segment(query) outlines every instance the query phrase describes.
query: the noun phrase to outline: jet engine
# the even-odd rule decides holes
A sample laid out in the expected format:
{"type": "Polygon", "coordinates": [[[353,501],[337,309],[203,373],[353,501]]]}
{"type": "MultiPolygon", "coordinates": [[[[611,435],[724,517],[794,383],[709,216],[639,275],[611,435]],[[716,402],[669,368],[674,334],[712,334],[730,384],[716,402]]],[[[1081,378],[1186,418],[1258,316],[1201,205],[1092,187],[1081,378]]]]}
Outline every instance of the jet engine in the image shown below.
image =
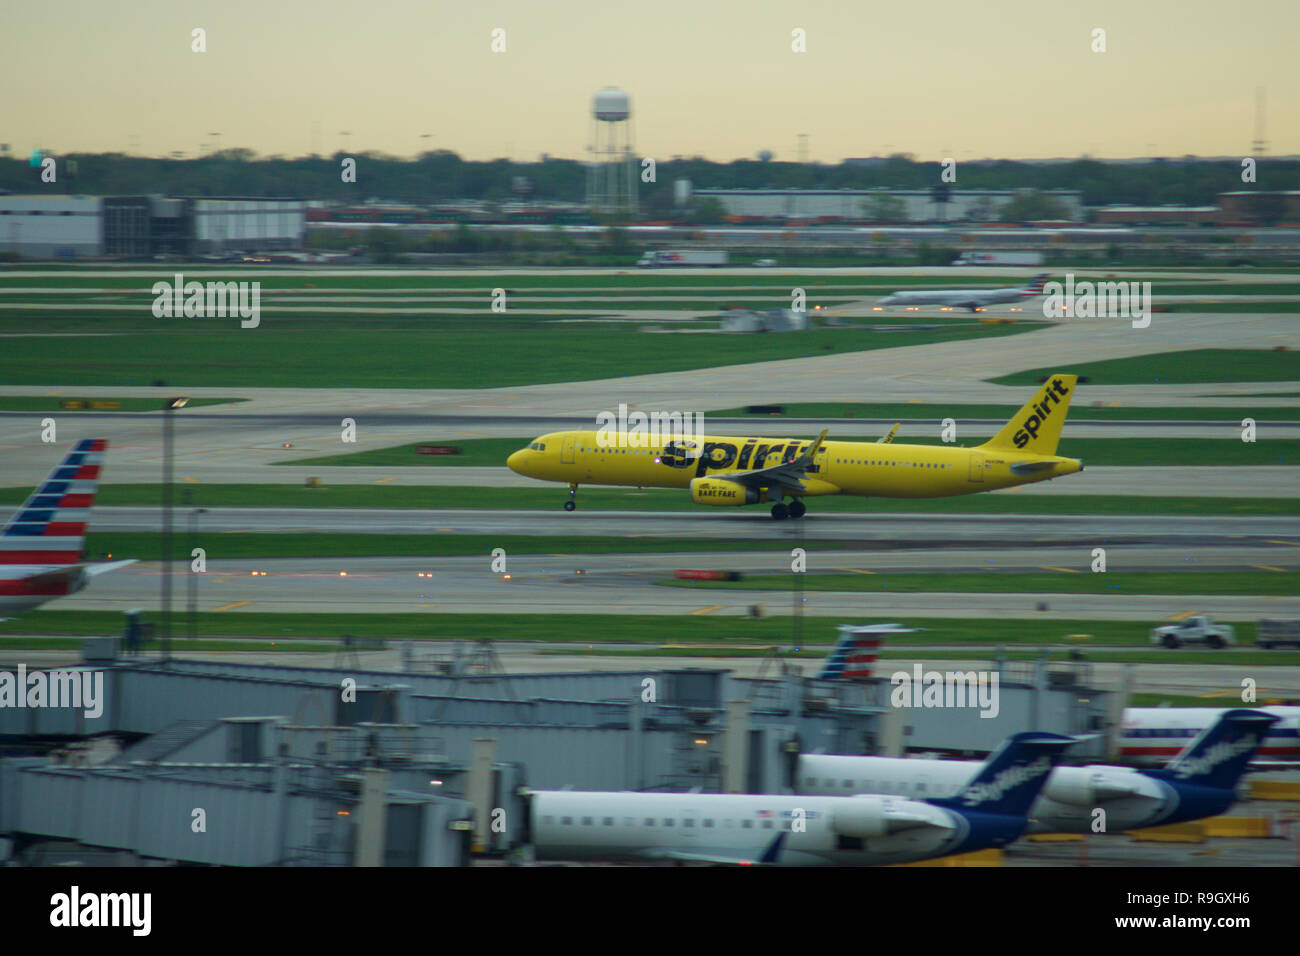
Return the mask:
{"type": "Polygon", "coordinates": [[[702,477],[693,479],[690,484],[692,499],[696,504],[715,506],[738,506],[756,503],[760,499],[758,490],[736,482],[723,479],[702,477]]]}

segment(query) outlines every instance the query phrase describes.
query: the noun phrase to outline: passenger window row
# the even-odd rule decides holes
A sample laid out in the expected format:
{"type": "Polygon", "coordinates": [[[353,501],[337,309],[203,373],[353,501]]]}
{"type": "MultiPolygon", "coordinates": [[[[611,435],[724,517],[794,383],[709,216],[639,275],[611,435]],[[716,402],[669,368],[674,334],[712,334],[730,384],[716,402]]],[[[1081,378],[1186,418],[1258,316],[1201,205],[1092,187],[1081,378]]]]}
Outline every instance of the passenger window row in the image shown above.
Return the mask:
{"type": "MultiPolygon", "coordinates": [[[[660,823],[658,818],[645,816],[641,825],[645,827],[661,826],[668,829],[677,826],[689,829],[696,827],[696,818],[683,818],[663,817],[660,823]]],[[[560,816],[560,826],[570,826],[579,825],[585,827],[596,826],[595,817],[585,816],[580,818],[580,823],[576,824],[574,816],[560,816]]],[[[705,818],[700,821],[702,828],[709,829],[716,827],[717,821],[713,818],[705,818]]],[[[738,822],[741,829],[754,829],[754,820],[744,819],[738,822]]],[[[600,824],[604,827],[614,827],[615,817],[603,817],[600,824]]],[[[774,829],[774,822],[770,819],[760,820],[762,829],[774,829]]],[[[542,822],[547,825],[554,825],[555,819],[554,815],[543,815],[542,822]]],[[[724,827],[730,829],[736,826],[737,821],[733,818],[722,821],[724,827]]],[[[624,818],[623,825],[628,828],[634,825],[634,818],[624,818]]]]}
{"type": "Polygon", "coordinates": [[[836,464],[861,464],[899,467],[897,466],[929,469],[952,470],[952,464],[905,462],[894,462],[882,460],[862,460],[836,459],[836,464]]]}

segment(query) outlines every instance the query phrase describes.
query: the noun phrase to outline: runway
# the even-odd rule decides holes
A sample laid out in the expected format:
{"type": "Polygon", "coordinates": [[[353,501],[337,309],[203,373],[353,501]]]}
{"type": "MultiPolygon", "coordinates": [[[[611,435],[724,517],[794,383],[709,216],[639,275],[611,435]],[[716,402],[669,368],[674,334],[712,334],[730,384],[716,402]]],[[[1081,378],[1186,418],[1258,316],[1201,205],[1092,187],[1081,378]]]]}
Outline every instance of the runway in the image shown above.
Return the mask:
{"type": "MultiPolygon", "coordinates": [[[[1118,320],[1077,320],[1004,339],[940,343],[593,381],[479,390],[186,388],[193,397],[249,397],[245,404],[186,409],[176,415],[176,467],[179,480],[201,483],[299,483],[322,472],[331,483],[529,485],[502,468],[475,471],[456,467],[349,469],[270,464],[418,441],[455,441],[488,436],[531,436],[580,422],[595,424],[596,414],[626,404],[631,408],[697,411],[778,402],[910,402],[1022,405],[1031,390],[990,384],[986,379],[1027,368],[1069,366],[1083,362],[1194,348],[1271,348],[1300,342],[1300,316],[1252,315],[1250,322],[1226,322],[1221,314],[1158,313],[1146,330],[1118,320]],[[346,446],[340,441],[342,419],[355,419],[358,442],[346,446]]],[[[1125,469],[1090,468],[1068,480],[1030,487],[1020,493],[1286,496],[1300,488],[1300,469],[1262,465],[1235,468],[1125,469]]],[[[110,439],[107,481],[157,483],[162,469],[160,415],[69,415],[56,416],[62,441],[93,435],[110,439]]],[[[40,441],[42,413],[0,415],[0,485],[31,486],[58,461],[60,449],[40,441]]],[[[1119,403],[1140,418],[1142,405],[1205,406],[1205,393],[1228,394],[1294,389],[1294,384],[1080,386],[1077,403],[1119,403]]],[[[1217,426],[1190,422],[1161,428],[1069,422],[1062,442],[1067,454],[1070,437],[1239,436],[1240,419],[1217,426]]],[[[816,424],[743,420],[725,428],[757,434],[816,433],[816,424]]],[[[1266,404],[1300,405],[1295,398],[1213,399],[1233,402],[1243,418],[1266,404]]],[[[76,389],[100,397],[159,396],[155,388],[76,389]]],[[[960,424],[958,438],[982,439],[993,433],[992,423],[960,424]]],[[[1263,422],[1259,438],[1295,438],[1297,428],[1263,422]]],[[[0,394],[73,394],[64,390],[6,386],[0,394]]],[[[867,425],[828,421],[833,432],[867,429],[867,425]]],[[[934,435],[938,422],[915,426],[917,435],[934,435]]],[[[725,339],[720,341],[718,362],[726,363],[725,339]]],[[[873,422],[869,434],[892,424],[873,422]]]]}
{"type": "MultiPolygon", "coordinates": [[[[485,436],[484,431],[449,436],[424,430],[395,433],[382,443],[366,439],[354,445],[341,445],[337,434],[305,436],[289,428],[260,426],[250,438],[240,439],[240,429],[217,429],[188,422],[176,428],[176,478],[182,487],[209,484],[279,484],[303,486],[309,478],[319,478],[323,485],[462,486],[552,489],[559,507],[567,493],[565,485],[532,480],[500,467],[441,465],[336,466],[304,464],[274,464],[294,457],[307,458],[418,441],[451,442],[485,436]],[[270,431],[294,444],[292,452],[270,440],[270,431]]],[[[1228,466],[1088,466],[1083,472],[1055,480],[990,493],[1000,495],[1128,495],[1162,497],[1294,497],[1300,489],[1300,467],[1264,464],[1228,466]]],[[[158,484],[163,470],[159,422],[77,422],[74,437],[107,437],[110,443],[103,480],[116,484],[158,484]]],[[[30,488],[50,473],[67,452],[67,446],[39,443],[40,415],[24,420],[0,416],[0,487],[30,488]]],[[[864,510],[875,506],[869,502],[888,503],[888,499],[863,499],[864,510]]],[[[1265,445],[1261,446],[1261,459],[1270,457],[1265,445]]],[[[1068,439],[1061,450],[1068,455],[1068,439]]]]}
{"type": "MultiPolygon", "coordinates": [[[[858,540],[895,548],[922,547],[928,542],[940,542],[945,546],[979,546],[994,543],[1022,546],[1065,541],[1092,548],[1099,542],[1186,544],[1215,542],[1232,545],[1285,543],[1300,546],[1300,517],[1269,516],[961,515],[890,513],[887,502],[881,502],[879,511],[817,515],[814,511],[798,521],[774,522],[764,510],[699,508],[679,511],[543,511],[445,509],[287,508],[210,508],[198,519],[201,532],[251,531],[277,533],[309,531],[334,533],[618,536],[798,540],[858,540]]],[[[161,508],[102,506],[93,509],[91,531],[144,532],[162,530],[161,508]]],[[[0,508],[4,520],[16,509],[0,508]]]]}
{"type": "MultiPolygon", "coordinates": [[[[507,555],[507,574],[492,571],[489,538],[480,557],[429,558],[221,559],[218,538],[208,555],[207,570],[197,580],[199,611],[255,612],[621,614],[743,616],[757,603],[784,615],[796,597],[789,591],[760,591],[660,586],[675,567],[738,569],[778,573],[790,571],[790,556],[784,551],[755,556],[685,555],[507,555]]],[[[1201,610],[1221,620],[1251,620],[1261,617],[1300,618],[1300,596],[1143,595],[1126,593],[1122,584],[1124,568],[1178,565],[1176,554],[1144,552],[1129,560],[1118,550],[1107,562],[1116,587],[1101,594],[836,592],[808,590],[802,597],[803,614],[813,616],[879,615],[917,617],[985,618],[993,616],[1099,620],[1160,620],[1178,613],[1201,610]]],[[[811,571],[907,569],[968,570],[990,567],[1042,567],[1056,560],[1085,568],[1091,553],[1082,549],[1045,551],[1041,564],[1010,551],[992,555],[943,551],[884,558],[869,552],[813,552],[809,557],[811,571]]],[[[160,567],[149,561],[98,577],[88,589],[46,605],[52,609],[115,610],[159,607],[160,567]]],[[[178,562],[173,571],[173,592],[180,597],[190,585],[188,568],[178,562]]],[[[1014,590],[1014,576],[1005,585],[1014,590]]]]}

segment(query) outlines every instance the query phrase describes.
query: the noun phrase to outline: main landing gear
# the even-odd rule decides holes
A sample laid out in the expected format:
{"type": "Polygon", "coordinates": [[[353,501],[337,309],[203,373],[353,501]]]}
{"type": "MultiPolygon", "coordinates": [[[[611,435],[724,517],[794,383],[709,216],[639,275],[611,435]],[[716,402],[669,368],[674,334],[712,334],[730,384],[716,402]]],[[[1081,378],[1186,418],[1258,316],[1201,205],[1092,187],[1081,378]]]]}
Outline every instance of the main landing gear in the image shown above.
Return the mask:
{"type": "Polygon", "coordinates": [[[576,509],[576,493],[578,486],[575,482],[574,484],[570,484],[569,493],[569,499],[564,502],[563,507],[565,511],[571,512],[576,509]]]}
{"type": "Polygon", "coordinates": [[[795,519],[803,517],[806,512],[806,507],[802,501],[796,498],[792,500],[788,506],[782,502],[778,502],[771,507],[771,517],[776,520],[783,520],[788,517],[795,519]]]}

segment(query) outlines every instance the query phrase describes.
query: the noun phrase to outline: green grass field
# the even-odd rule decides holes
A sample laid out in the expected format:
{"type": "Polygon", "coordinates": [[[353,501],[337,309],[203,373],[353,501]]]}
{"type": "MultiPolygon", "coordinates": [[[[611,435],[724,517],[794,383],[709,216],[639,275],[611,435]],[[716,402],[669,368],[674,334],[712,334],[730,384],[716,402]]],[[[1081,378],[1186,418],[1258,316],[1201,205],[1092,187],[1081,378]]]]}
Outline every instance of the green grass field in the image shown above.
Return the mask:
{"type": "MultiPolygon", "coordinates": [[[[1059,454],[1083,459],[1088,465],[1126,466],[1227,465],[1294,465],[1300,462],[1300,442],[1292,440],[1262,440],[1251,443],[1241,442],[1238,432],[1235,437],[1220,439],[1172,439],[1150,438],[1114,439],[1068,439],[1061,443],[1059,454]]],[[[527,445],[534,436],[516,438],[469,439],[450,443],[429,441],[323,457],[280,462],[276,464],[300,466],[502,467],[509,454],[527,445]],[[420,455],[415,450],[420,444],[451,444],[461,449],[457,455],[420,455]]],[[[899,443],[939,446],[945,444],[936,436],[903,436],[900,428],[899,443]]],[[[877,437],[833,435],[830,440],[875,442],[877,437]]],[[[969,439],[962,443],[967,446],[978,445],[982,439],[969,439]]]]}
{"type": "Polygon", "coordinates": [[[495,326],[486,313],[473,328],[451,332],[429,327],[417,332],[348,329],[343,322],[300,332],[282,331],[268,319],[257,329],[240,329],[235,321],[225,331],[212,331],[215,320],[155,320],[153,332],[58,338],[55,346],[40,336],[7,339],[1,385],[61,385],[130,386],[149,385],[158,380],[191,388],[275,385],[279,387],[486,388],[577,381],[659,373],[911,345],[1006,336],[1033,326],[955,324],[936,329],[882,334],[863,329],[821,329],[786,335],[701,334],[661,336],[626,327],[539,325],[529,328],[495,326]]]}
{"type": "MultiPolygon", "coordinates": [[[[1256,349],[1199,349],[1139,356],[1070,366],[1068,371],[1088,378],[1090,384],[1116,385],[1162,383],[1169,384],[1218,384],[1228,382],[1263,382],[1300,381],[1300,350],[1284,351],[1256,349]]],[[[1036,386],[1043,377],[1066,369],[1057,367],[1022,371],[990,380],[997,384],[1024,386],[1036,386]]]]}
{"type": "MultiPolygon", "coordinates": [[[[209,560],[284,558],[486,556],[495,548],[504,548],[509,555],[554,555],[581,559],[582,555],[776,550],[788,554],[788,542],[775,536],[769,540],[742,540],[703,537],[684,540],[679,537],[560,536],[439,534],[381,534],[316,532],[282,533],[203,531],[201,523],[192,543],[186,526],[179,527],[173,538],[172,558],[189,562],[191,547],[203,547],[209,560]]],[[[160,532],[90,532],[86,539],[86,554],[94,560],[129,557],[144,560],[157,560],[164,556],[160,532]]],[[[822,550],[841,550],[855,546],[853,542],[832,541],[819,544],[822,550]]]]}
{"type": "MultiPolygon", "coordinates": [[[[682,275],[633,268],[613,269],[593,274],[559,271],[549,274],[494,274],[472,269],[459,274],[433,274],[411,269],[395,269],[386,274],[375,274],[369,266],[364,273],[330,275],[327,270],[274,274],[283,267],[233,264],[153,264],[132,270],[148,272],[149,276],[125,276],[111,267],[94,276],[69,276],[62,270],[27,263],[0,267],[0,290],[37,287],[61,289],[86,295],[119,292],[148,296],[153,282],[183,272],[187,280],[232,279],[260,282],[264,292],[301,292],[308,294],[333,290],[358,290],[361,294],[380,295],[412,291],[453,292],[487,296],[494,287],[533,294],[591,289],[606,294],[635,294],[653,289],[658,293],[766,288],[788,292],[794,285],[813,290],[857,291],[870,296],[902,288],[999,288],[1020,284],[1021,279],[972,272],[956,278],[939,275],[887,275],[871,272],[816,275],[780,270],[731,275],[704,270],[682,275]],[[43,271],[48,274],[37,278],[4,274],[18,269],[43,271]]],[[[1165,295],[1300,295],[1300,282],[1243,283],[1201,280],[1190,276],[1184,280],[1153,280],[1153,290],[1165,295]]],[[[1091,278],[1111,276],[1128,281],[1148,279],[1141,268],[1109,268],[1075,270],[1077,276],[1091,278]]],[[[1046,266],[1051,277],[1061,281],[1065,271],[1046,266]]],[[[737,257],[736,266],[746,265],[745,257],[737,257]]]]}
{"type": "MultiPolygon", "coordinates": [[[[559,510],[568,493],[564,486],[543,486],[536,488],[503,488],[460,486],[405,487],[388,485],[342,485],[312,489],[297,485],[250,484],[246,485],[181,485],[176,496],[177,507],[358,508],[436,509],[559,510]]],[[[1295,515],[1300,512],[1300,502],[1292,498],[1270,498],[1037,495],[998,492],[942,499],[867,499],[847,497],[812,498],[809,515],[862,514],[1033,514],[1295,515]]],[[[578,497],[580,510],[695,511],[703,513],[682,490],[581,488],[578,497]]],[[[97,505],[161,505],[161,486],[151,484],[111,485],[100,486],[97,505]]],[[[19,505],[32,493],[32,487],[0,489],[0,505],[19,505]]],[[[754,507],[744,512],[768,521],[766,510],[754,507]]]]}
{"type": "Polygon", "coordinates": [[[957,592],[986,593],[1138,594],[1161,595],[1253,595],[1290,596],[1300,592],[1300,571],[1264,572],[1252,570],[1230,571],[1181,570],[1173,571],[1132,571],[1111,569],[1104,573],[1067,573],[1048,571],[1008,571],[942,572],[824,573],[747,575],[740,581],[694,581],[664,579],[655,583],[670,587],[751,592],[770,591],[788,592],[800,587],[807,592],[827,591],[880,593],[957,592]]]}

